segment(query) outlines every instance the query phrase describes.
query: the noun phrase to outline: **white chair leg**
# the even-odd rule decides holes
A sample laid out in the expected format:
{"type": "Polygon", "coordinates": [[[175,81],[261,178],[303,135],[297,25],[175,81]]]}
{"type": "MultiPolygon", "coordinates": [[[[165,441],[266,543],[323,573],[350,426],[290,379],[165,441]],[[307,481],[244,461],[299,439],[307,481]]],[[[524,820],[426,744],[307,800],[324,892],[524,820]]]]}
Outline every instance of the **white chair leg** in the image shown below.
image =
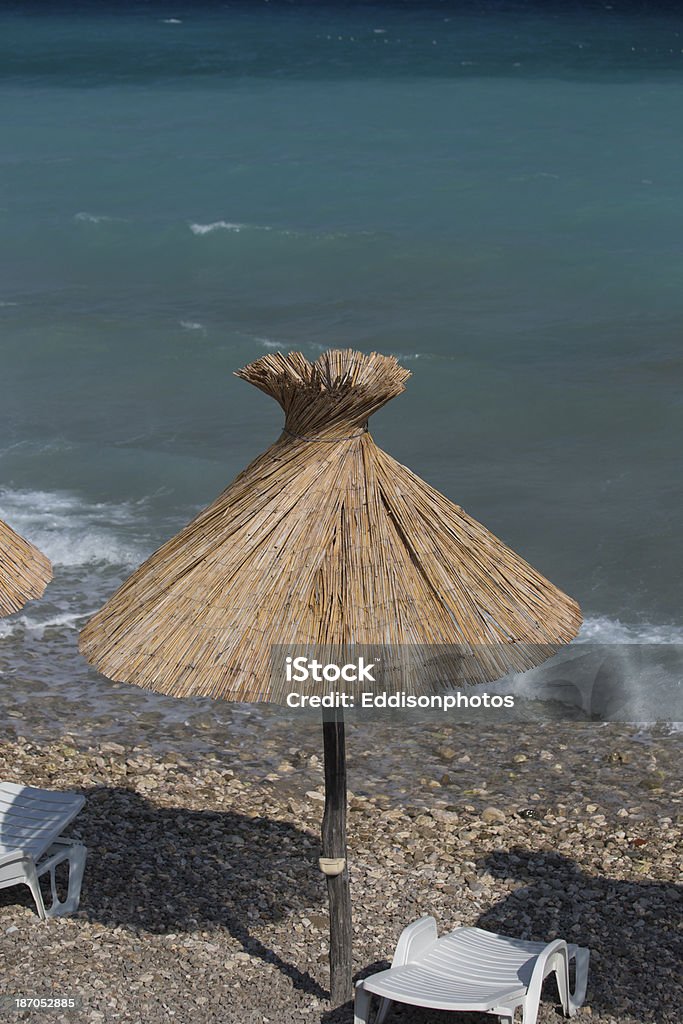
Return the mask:
{"type": "Polygon", "coordinates": [[[568,996],[568,952],[566,943],[562,940],[557,939],[548,944],[537,957],[532,973],[523,1005],[523,1024],[536,1024],[544,979],[551,973],[555,973],[563,1006],[568,996]]]}
{"type": "Polygon", "coordinates": [[[44,910],[46,916],[50,917],[63,916],[73,913],[78,909],[82,882],[87,854],[87,849],[82,843],[57,843],[52,849],[57,853],[45,864],[40,874],[49,871],[52,900],[50,907],[44,910]],[[64,860],[68,861],[68,887],[66,899],[62,902],[58,899],[55,874],[56,869],[64,860]],[[58,848],[63,846],[63,852],[58,848]]]}
{"type": "Polygon", "coordinates": [[[26,884],[30,889],[35,902],[38,914],[41,920],[46,920],[47,914],[38,875],[34,864],[25,862],[25,880],[26,884]]]}
{"type": "Polygon", "coordinates": [[[375,1019],[374,1024],[383,1024],[393,1004],[393,1000],[386,998],[381,998],[375,1019]]]}
{"type": "Polygon", "coordinates": [[[588,980],[588,968],[590,956],[590,949],[583,947],[578,947],[575,959],[575,978],[573,991],[569,987],[568,977],[567,980],[567,996],[566,1005],[563,1000],[563,1007],[564,1011],[567,1016],[574,1016],[585,1000],[588,980]]]}
{"type": "Polygon", "coordinates": [[[569,1001],[569,984],[568,963],[558,962],[553,972],[555,977],[563,1012],[566,1016],[570,1016],[569,1001]]]}
{"type": "Polygon", "coordinates": [[[68,858],[69,864],[69,873],[67,897],[58,913],[65,914],[75,913],[79,906],[82,882],[87,855],[87,848],[81,844],[74,844],[70,849],[68,858]]]}
{"type": "Polygon", "coordinates": [[[365,990],[362,980],[356,983],[354,1003],[354,1024],[369,1024],[370,1009],[372,994],[365,990]]]}
{"type": "Polygon", "coordinates": [[[533,997],[530,1001],[527,996],[523,1008],[522,1024],[537,1024],[537,1020],[540,1001],[538,997],[533,997]]]}

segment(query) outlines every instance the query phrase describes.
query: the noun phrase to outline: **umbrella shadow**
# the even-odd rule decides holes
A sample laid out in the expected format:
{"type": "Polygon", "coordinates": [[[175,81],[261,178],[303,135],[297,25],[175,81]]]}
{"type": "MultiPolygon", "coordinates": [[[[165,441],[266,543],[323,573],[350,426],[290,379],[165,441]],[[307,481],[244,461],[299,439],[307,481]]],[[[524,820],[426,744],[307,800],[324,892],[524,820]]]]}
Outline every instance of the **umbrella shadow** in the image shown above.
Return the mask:
{"type": "Polygon", "coordinates": [[[189,932],[211,929],[225,929],[241,944],[243,951],[277,967],[299,989],[322,999],[328,995],[311,975],[288,962],[250,933],[251,929],[286,918],[287,912],[324,903],[323,885],[317,867],[318,846],[312,836],[288,823],[263,817],[250,817],[231,811],[220,812],[154,805],[128,788],[100,787],[83,791],[87,803],[70,831],[84,842],[89,850],[79,914],[110,927],[120,926],[156,933],[189,932]]]}
{"type": "Polygon", "coordinates": [[[683,949],[680,932],[680,907],[683,903],[683,887],[670,883],[624,880],[587,874],[572,860],[552,851],[531,851],[520,847],[506,851],[499,851],[482,860],[482,865],[493,877],[520,879],[527,883],[480,916],[476,923],[485,929],[535,940],[548,940],[557,937],[591,948],[591,958],[587,1002],[595,1013],[639,1015],[646,1013],[647,1024],[672,1024],[679,1011],[677,988],[683,949]]]}

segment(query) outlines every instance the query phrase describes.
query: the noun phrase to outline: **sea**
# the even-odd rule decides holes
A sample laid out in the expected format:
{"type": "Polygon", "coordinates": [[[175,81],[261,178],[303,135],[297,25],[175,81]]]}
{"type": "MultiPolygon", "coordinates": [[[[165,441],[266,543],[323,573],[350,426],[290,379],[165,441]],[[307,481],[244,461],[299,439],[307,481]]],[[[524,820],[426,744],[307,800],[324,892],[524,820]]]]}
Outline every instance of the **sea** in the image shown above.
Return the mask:
{"type": "Polygon", "coordinates": [[[139,563],[217,495],[281,431],[281,409],[232,373],[267,352],[299,350],[312,360],[329,346],[393,353],[413,374],[406,391],[371,420],[376,442],[463,507],[581,604],[585,619],[579,642],[616,645],[682,645],[683,233],[683,9],[674,3],[393,2],[41,2],[0,3],[0,516],[52,558],[55,575],[43,598],[0,623],[0,678],[4,708],[27,701],[58,717],[61,707],[104,706],[114,691],[77,653],[77,630],[139,563]]]}

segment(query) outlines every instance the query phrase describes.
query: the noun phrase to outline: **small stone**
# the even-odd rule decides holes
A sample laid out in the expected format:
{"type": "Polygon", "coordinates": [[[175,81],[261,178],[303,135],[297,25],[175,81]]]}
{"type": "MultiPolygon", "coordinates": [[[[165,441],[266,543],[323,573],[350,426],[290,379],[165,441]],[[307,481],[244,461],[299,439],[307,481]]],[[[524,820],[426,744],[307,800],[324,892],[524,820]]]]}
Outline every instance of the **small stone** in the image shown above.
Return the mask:
{"type": "Polygon", "coordinates": [[[483,821],[490,823],[496,823],[505,822],[506,816],[504,812],[497,808],[489,806],[484,809],[481,816],[483,821]]]}
{"type": "Polygon", "coordinates": [[[106,741],[99,746],[102,753],[125,754],[125,747],[118,743],[112,741],[106,741]]]}

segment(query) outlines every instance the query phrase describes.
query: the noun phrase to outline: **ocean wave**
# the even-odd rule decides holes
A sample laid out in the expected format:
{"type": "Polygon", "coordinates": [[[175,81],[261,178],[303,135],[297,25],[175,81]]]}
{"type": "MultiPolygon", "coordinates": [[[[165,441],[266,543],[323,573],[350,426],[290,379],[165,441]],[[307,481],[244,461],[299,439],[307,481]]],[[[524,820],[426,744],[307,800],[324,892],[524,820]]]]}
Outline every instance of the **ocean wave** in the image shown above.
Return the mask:
{"type": "Polygon", "coordinates": [[[181,320],[179,322],[180,326],[187,330],[196,331],[203,331],[206,329],[202,323],[195,321],[181,320]]]}
{"type": "Polygon", "coordinates": [[[420,359],[428,359],[438,358],[429,352],[419,353],[409,353],[394,351],[388,353],[398,360],[401,361],[416,361],[420,359]]]}
{"type": "Polygon", "coordinates": [[[360,236],[371,236],[373,232],[364,230],[355,232],[303,230],[242,222],[230,222],[222,220],[207,223],[189,222],[188,227],[195,236],[203,236],[221,231],[234,233],[251,232],[260,232],[271,233],[277,236],[315,241],[326,241],[352,238],[360,236]]]}
{"type": "Polygon", "coordinates": [[[166,19],[161,19],[162,23],[169,24],[182,24],[182,20],[181,19],[173,18],[164,18],[166,19]]]}
{"type": "Polygon", "coordinates": [[[119,222],[123,220],[122,218],[106,215],[98,215],[85,212],[79,212],[74,215],[74,220],[80,222],[96,224],[104,222],[119,222]]]}
{"type": "Polygon", "coordinates": [[[136,566],[149,553],[135,535],[139,528],[140,508],[136,503],[113,504],[105,503],[89,503],[73,493],[62,492],[0,489],[0,517],[44,552],[55,566],[70,568],[80,566],[102,564],[125,568],[136,566]]]}
{"type": "Polygon", "coordinates": [[[8,620],[0,621],[0,640],[18,636],[25,633],[29,633],[41,640],[48,628],[58,629],[65,626],[68,630],[75,629],[87,618],[87,613],[73,612],[66,612],[56,614],[44,619],[30,614],[23,613],[8,620]]]}
{"type": "Polygon", "coordinates": [[[650,623],[627,624],[607,616],[588,617],[576,641],[564,647],[554,656],[537,667],[522,673],[513,674],[490,685],[493,691],[511,691],[522,698],[565,709],[572,715],[597,721],[616,721],[643,728],[660,721],[671,732],[678,731],[681,708],[681,645],[683,630],[680,626],[650,623]]]}
{"type": "Polygon", "coordinates": [[[270,231],[274,229],[268,226],[261,227],[240,223],[229,222],[221,220],[206,224],[194,223],[190,223],[189,227],[193,234],[199,236],[203,236],[218,231],[228,231],[238,233],[246,229],[270,231]]]}
{"type": "MultiPolygon", "coordinates": [[[[101,564],[126,569],[137,566],[148,554],[152,545],[144,534],[145,502],[89,502],[73,492],[0,488],[0,517],[43,551],[55,565],[68,568],[101,564]]],[[[629,623],[604,615],[587,617],[573,645],[683,645],[683,626],[672,623],[629,623]]],[[[292,346],[264,336],[249,336],[268,350],[287,350],[292,346]]],[[[324,350],[324,346],[306,342],[301,348],[324,350]]]]}
{"type": "Polygon", "coordinates": [[[252,341],[256,342],[265,348],[270,351],[278,351],[285,353],[292,351],[308,352],[314,355],[327,351],[330,346],[315,342],[305,341],[296,343],[280,340],[280,342],[265,336],[247,335],[242,335],[252,341]]]}
{"type": "Polygon", "coordinates": [[[575,643],[606,644],[622,645],[627,644],[683,644],[683,627],[674,624],[664,625],[650,623],[628,624],[606,616],[588,617],[583,624],[575,643]]]}
{"type": "MultiPolygon", "coordinates": [[[[287,352],[294,350],[316,355],[338,346],[310,341],[299,341],[295,342],[277,341],[266,336],[244,334],[243,336],[258,343],[268,350],[287,352]]],[[[451,360],[451,356],[442,356],[431,352],[413,353],[382,349],[388,354],[393,356],[400,362],[444,360],[451,360]]]]}

